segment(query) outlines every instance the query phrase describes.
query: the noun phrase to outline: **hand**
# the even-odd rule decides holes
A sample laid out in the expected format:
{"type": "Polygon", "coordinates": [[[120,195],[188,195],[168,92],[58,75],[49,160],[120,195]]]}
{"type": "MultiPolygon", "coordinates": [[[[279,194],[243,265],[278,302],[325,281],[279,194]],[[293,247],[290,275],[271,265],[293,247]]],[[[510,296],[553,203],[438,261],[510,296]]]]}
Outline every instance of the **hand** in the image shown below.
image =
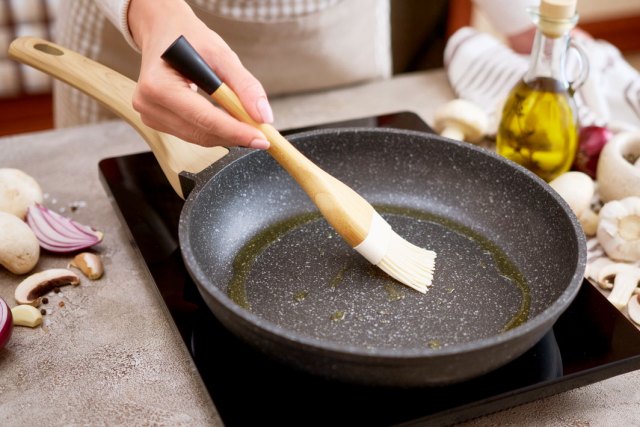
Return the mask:
{"type": "Polygon", "coordinates": [[[273,116],[266,94],[262,86],[241,63],[238,57],[220,37],[202,23],[184,1],[172,0],[131,0],[128,12],[129,25],[133,38],[143,53],[140,73],[133,99],[133,108],[140,113],[143,122],[154,129],[174,135],[184,140],[204,146],[224,145],[265,149],[270,146],[264,135],[258,129],[237,120],[215,106],[191,87],[190,83],[171,68],[161,59],[161,55],[178,36],[183,35],[212,67],[224,82],[234,90],[253,119],[262,123],[272,123],[273,116]]]}

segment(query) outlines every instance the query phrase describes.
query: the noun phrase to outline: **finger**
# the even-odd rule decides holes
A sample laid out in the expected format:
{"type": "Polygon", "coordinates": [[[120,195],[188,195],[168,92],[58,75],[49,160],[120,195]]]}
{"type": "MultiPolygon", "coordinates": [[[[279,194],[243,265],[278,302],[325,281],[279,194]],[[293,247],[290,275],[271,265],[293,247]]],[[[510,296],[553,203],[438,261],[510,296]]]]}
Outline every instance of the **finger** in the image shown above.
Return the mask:
{"type": "Polygon", "coordinates": [[[151,114],[147,116],[140,115],[146,125],[159,131],[172,134],[180,139],[206,147],[217,146],[224,146],[228,147],[235,146],[243,146],[248,148],[261,149],[266,149],[270,146],[267,141],[260,139],[253,140],[247,145],[238,144],[238,141],[234,139],[228,139],[208,132],[198,127],[194,127],[193,123],[175,115],[171,110],[158,106],[156,110],[151,114]]]}
{"type": "Polygon", "coordinates": [[[255,120],[262,123],[273,123],[273,113],[265,91],[261,83],[244,67],[236,54],[226,45],[226,44],[213,46],[205,50],[206,60],[222,80],[237,94],[243,105],[251,117],[255,120]],[[215,51],[210,53],[206,51],[215,51]]]}
{"type": "Polygon", "coordinates": [[[172,134],[184,140],[205,146],[219,145],[232,146],[242,146],[252,148],[266,149],[269,145],[264,135],[258,130],[247,124],[240,122],[217,108],[205,98],[189,89],[185,82],[185,87],[173,91],[176,95],[170,96],[165,92],[151,96],[134,96],[134,108],[140,112],[143,122],[147,125],[158,130],[172,134]],[[145,98],[143,102],[139,101],[139,97],[145,98]]]}
{"type": "Polygon", "coordinates": [[[194,92],[188,91],[185,95],[175,99],[175,114],[179,116],[186,121],[190,121],[195,127],[194,132],[205,137],[212,134],[223,140],[230,141],[235,145],[250,147],[254,147],[258,146],[268,148],[268,143],[263,133],[257,129],[245,123],[241,122],[214,106],[211,102],[194,92]]]}

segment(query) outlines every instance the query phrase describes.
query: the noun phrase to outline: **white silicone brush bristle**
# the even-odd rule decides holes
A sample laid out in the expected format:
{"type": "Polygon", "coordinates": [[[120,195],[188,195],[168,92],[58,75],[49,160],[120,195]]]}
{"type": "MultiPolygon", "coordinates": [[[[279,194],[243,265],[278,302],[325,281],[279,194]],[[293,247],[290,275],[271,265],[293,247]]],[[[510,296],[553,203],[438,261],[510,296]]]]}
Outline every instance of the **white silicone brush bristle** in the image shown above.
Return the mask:
{"type": "Polygon", "coordinates": [[[363,242],[354,248],[370,262],[398,281],[424,294],[432,283],[435,266],[436,253],[419,247],[409,242],[394,232],[389,224],[378,214],[374,212],[368,235],[363,242]]]}
{"type": "Polygon", "coordinates": [[[414,245],[392,231],[392,235],[390,239],[390,243],[385,255],[380,262],[376,265],[395,279],[404,284],[420,292],[425,293],[432,283],[435,266],[436,253],[414,245]]]}

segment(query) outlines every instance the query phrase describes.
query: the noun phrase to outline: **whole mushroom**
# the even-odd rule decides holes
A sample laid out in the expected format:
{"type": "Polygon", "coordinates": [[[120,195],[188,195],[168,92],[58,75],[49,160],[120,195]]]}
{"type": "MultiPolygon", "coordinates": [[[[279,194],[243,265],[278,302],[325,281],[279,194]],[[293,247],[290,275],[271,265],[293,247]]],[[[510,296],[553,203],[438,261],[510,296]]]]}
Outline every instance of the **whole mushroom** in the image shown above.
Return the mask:
{"type": "Polygon", "coordinates": [[[562,174],[550,182],[549,185],[566,201],[578,219],[586,236],[591,236],[596,234],[598,219],[598,214],[592,211],[590,206],[595,190],[595,185],[592,179],[586,173],[575,171],[570,171],[562,174]]]}
{"type": "Polygon", "coordinates": [[[11,168],[0,168],[0,211],[7,212],[23,219],[25,218],[28,208],[35,203],[42,203],[43,197],[42,191],[35,179],[20,170],[11,168]]]}
{"type": "Polygon", "coordinates": [[[39,243],[34,233],[26,223],[16,216],[5,212],[0,212],[0,264],[15,274],[23,274],[28,272],[34,268],[38,261],[40,253],[40,248],[39,243]]]}
{"type": "Polygon", "coordinates": [[[483,138],[487,132],[489,125],[489,120],[487,114],[477,105],[469,101],[461,99],[455,99],[441,106],[436,112],[434,120],[434,129],[441,135],[448,138],[463,141],[472,142],[476,142],[483,138]]]}

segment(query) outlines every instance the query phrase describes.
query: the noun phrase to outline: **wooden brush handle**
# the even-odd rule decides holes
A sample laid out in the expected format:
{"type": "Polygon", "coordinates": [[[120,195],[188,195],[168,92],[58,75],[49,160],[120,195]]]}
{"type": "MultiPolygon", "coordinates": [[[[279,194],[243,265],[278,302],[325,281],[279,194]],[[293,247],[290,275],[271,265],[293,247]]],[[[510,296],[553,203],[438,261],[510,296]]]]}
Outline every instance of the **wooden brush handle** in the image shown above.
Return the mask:
{"type": "Polygon", "coordinates": [[[305,191],[320,210],[323,215],[351,246],[355,247],[365,239],[368,233],[374,211],[369,203],[347,186],[321,169],[302,154],[271,125],[259,123],[252,119],[233,90],[223,83],[211,68],[182,35],[165,52],[162,57],[174,68],[184,76],[210,95],[217,103],[236,119],[251,125],[262,131],[270,143],[269,153],[296,181],[305,191]]]}
{"type": "Polygon", "coordinates": [[[179,180],[179,175],[182,171],[197,173],[227,153],[227,149],[220,147],[205,148],[188,143],[166,134],[151,129],[142,122],[139,115],[132,107],[132,98],[135,87],[135,82],[115,71],[75,52],[45,40],[33,37],[19,37],[11,43],[9,49],[10,58],[31,66],[73,86],[95,99],[129,123],[145,140],[153,152],[166,176],[176,192],[182,197],[184,196],[179,180]]]}
{"type": "Polygon", "coordinates": [[[315,194],[325,189],[324,180],[335,180],[332,177],[307,158],[299,151],[270,124],[265,124],[254,121],[245,109],[237,95],[226,84],[222,83],[217,90],[210,95],[214,100],[235,118],[245,123],[249,124],[262,131],[270,143],[269,154],[276,159],[279,163],[305,190],[309,189],[312,200],[315,194]]]}

